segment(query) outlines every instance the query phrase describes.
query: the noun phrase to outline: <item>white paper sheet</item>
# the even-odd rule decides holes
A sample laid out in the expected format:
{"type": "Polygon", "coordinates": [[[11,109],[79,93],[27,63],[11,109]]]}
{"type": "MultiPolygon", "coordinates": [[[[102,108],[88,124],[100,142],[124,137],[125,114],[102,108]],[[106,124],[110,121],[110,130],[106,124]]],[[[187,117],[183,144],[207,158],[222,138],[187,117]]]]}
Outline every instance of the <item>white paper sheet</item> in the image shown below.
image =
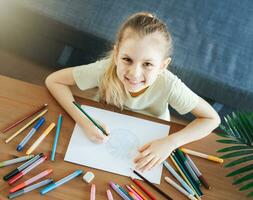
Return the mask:
{"type": "MultiPolygon", "coordinates": [[[[94,144],[88,139],[82,129],[76,124],[70,141],[68,147],[64,160],[70,162],[118,174],[138,178],[131,170],[130,168],[134,169],[133,159],[137,154],[137,149],[148,142],[167,136],[169,132],[169,126],[130,116],[112,112],[101,109],[88,106],[82,106],[83,109],[93,118],[106,124],[110,130],[110,139],[104,144],[94,144]]],[[[162,171],[162,165],[142,174],[146,178],[153,183],[160,184],[160,182],[162,171]]]]}

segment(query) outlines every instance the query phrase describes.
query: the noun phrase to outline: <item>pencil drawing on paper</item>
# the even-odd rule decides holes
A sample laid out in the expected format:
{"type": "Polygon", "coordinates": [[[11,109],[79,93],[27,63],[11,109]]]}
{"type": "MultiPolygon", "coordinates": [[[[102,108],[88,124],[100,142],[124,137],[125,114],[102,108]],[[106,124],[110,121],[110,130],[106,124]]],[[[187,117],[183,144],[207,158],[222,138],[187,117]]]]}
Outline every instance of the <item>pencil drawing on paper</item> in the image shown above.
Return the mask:
{"type": "Polygon", "coordinates": [[[115,129],[110,132],[110,138],[108,142],[106,144],[106,148],[109,153],[114,157],[118,159],[124,159],[129,158],[129,159],[133,158],[134,154],[135,156],[140,143],[138,138],[131,130],[125,129],[115,129]]]}

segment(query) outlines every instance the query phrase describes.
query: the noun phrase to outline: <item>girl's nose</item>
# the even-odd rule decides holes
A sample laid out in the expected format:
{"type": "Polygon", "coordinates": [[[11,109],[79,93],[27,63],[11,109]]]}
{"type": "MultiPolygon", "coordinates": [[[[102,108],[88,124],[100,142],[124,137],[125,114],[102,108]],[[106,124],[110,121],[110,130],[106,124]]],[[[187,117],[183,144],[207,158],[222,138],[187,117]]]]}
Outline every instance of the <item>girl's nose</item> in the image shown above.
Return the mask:
{"type": "Polygon", "coordinates": [[[130,69],[129,73],[132,78],[136,78],[141,76],[142,74],[142,69],[141,65],[137,64],[135,65],[133,65],[130,69]]]}

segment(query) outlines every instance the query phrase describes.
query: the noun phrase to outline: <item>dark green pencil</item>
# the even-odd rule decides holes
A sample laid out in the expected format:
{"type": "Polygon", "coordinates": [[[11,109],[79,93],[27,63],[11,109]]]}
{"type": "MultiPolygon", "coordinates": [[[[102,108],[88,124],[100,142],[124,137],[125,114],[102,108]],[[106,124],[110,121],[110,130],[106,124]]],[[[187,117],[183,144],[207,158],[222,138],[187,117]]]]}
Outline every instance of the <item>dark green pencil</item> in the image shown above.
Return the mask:
{"type": "Polygon", "coordinates": [[[89,114],[85,112],[77,102],[73,101],[73,104],[84,114],[85,114],[86,117],[91,120],[91,121],[95,126],[101,130],[104,135],[108,136],[108,135],[104,129],[101,127],[103,126],[101,126],[94,120],[88,115],[89,114]]]}
{"type": "Polygon", "coordinates": [[[188,180],[191,184],[192,186],[199,196],[203,196],[203,193],[202,192],[195,181],[190,177],[184,167],[179,160],[176,154],[175,153],[171,153],[171,155],[174,159],[175,161],[178,165],[188,180]]]}

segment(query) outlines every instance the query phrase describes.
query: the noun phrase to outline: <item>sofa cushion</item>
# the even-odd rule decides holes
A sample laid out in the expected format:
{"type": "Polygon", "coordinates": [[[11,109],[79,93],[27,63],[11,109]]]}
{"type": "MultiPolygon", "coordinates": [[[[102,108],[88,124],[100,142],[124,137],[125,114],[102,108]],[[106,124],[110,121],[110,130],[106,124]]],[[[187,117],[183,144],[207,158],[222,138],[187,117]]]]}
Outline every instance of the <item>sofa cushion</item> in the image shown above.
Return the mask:
{"type": "Polygon", "coordinates": [[[99,0],[63,0],[59,1],[29,0],[18,1],[28,8],[34,10],[77,29],[113,43],[117,29],[125,17],[133,13],[140,11],[149,11],[154,13],[166,22],[172,35],[174,42],[174,46],[173,63],[170,69],[176,74],[192,89],[200,95],[237,108],[250,109],[253,107],[253,23],[253,5],[250,1],[226,0],[219,1],[201,0],[159,0],[155,1],[145,0],[140,1],[120,0],[111,0],[107,1],[99,0]]]}

